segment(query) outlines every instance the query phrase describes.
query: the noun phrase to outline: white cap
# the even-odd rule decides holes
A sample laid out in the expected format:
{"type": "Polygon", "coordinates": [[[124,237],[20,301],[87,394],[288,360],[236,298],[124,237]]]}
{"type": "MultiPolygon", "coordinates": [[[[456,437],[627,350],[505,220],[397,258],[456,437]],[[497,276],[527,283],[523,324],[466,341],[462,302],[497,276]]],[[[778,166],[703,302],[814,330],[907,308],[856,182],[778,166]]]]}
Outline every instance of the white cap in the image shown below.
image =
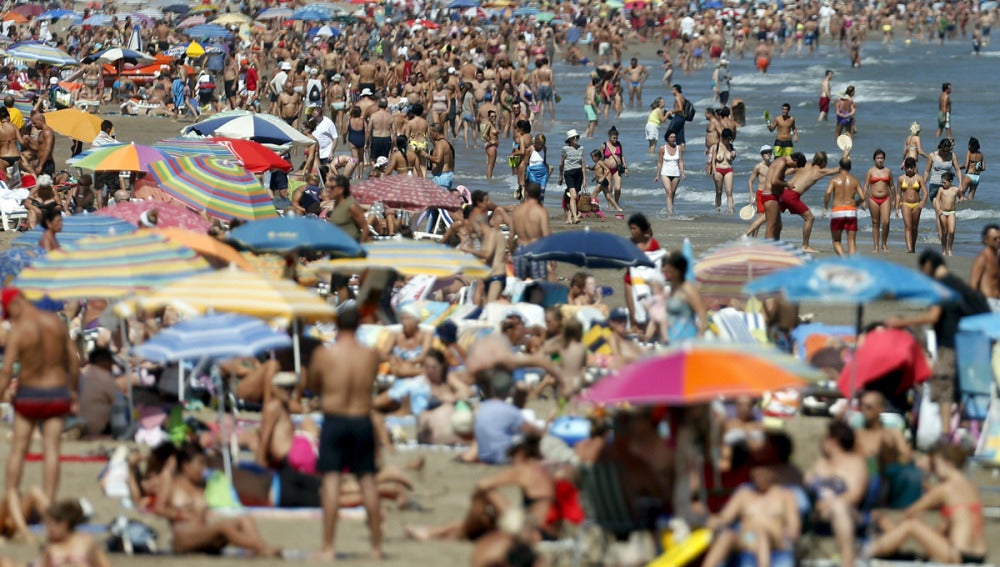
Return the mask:
{"type": "Polygon", "coordinates": [[[343,80],[343,76],[339,73],[337,73],[333,76],[332,80],[335,82],[340,82],[343,80]]]}
{"type": "Polygon", "coordinates": [[[297,385],[298,381],[296,374],[294,372],[284,371],[274,375],[271,381],[272,385],[280,388],[285,387],[289,387],[297,385]]]}
{"type": "Polygon", "coordinates": [[[280,64],[280,69],[285,71],[292,70],[292,66],[290,62],[285,61],[280,64]]]}
{"type": "Polygon", "coordinates": [[[729,62],[727,59],[723,58],[722,57],[719,61],[719,65],[721,65],[725,66],[729,64],[729,62]]]}
{"type": "Polygon", "coordinates": [[[575,129],[571,129],[567,131],[566,136],[566,140],[569,140],[573,138],[578,137],[580,136],[579,132],[575,129]]]}
{"type": "Polygon", "coordinates": [[[375,164],[375,168],[380,168],[384,167],[389,164],[389,159],[385,156],[380,156],[376,159],[375,164]]]}
{"type": "Polygon", "coordinates": [[[58,78],[54,77],[51,77],[49,81],[51,85],[57,85],[59,82],[58,78]]]}
{"type": "Polygon", "coordinates": [[[457,71],[455,67],[454,68],[453,66],[448,68],[448,73],[451,74],[456,74],[457,71]]]}
{"type": "Polygon", "coordinates": [[[369,88],[365,88],[360,92],[360,96],[373,96],[373,91],[369,88]]]}
{"type": "Polygon", "coordinates": [[[760,147],[759,154],[769,153],[773,152],[773,148],[769,145],[765,144],[760,147]]]}

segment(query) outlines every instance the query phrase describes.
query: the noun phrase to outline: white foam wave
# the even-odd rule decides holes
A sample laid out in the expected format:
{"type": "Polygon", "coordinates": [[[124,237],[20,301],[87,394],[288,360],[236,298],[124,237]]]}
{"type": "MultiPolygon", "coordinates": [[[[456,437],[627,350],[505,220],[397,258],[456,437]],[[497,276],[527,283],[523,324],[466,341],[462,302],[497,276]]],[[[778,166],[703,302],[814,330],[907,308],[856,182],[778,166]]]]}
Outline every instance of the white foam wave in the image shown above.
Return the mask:
{"type": "Polygon", "coordinates": [[[741,75],[733,78],[732,84],[738,86],[766,86],[784,84],[801,79],[799,73],[785,73],[763,74],[758,73],[756,74],[741,75]]]}

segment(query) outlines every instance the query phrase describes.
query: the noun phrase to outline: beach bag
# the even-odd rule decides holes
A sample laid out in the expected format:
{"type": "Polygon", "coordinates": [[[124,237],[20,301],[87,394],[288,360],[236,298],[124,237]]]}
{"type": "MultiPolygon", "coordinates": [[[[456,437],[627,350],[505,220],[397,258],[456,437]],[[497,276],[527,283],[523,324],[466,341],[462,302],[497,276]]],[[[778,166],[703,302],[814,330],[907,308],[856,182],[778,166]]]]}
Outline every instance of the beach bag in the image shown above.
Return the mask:
{"type": "Polygon", "coordinates": [[[53,105],[60,109],[64,109],[72,107],[72,94],[64,88],[60,87],[53,90],[51,96],[53,105]]]}
{"type": "Polygon", "coordinates": [[[685,121],[690,122],[694,120],[696,112],[696,110],[693,104],[689,100],[685,98],[683,102],[682,109],[682,113],[685,121]]]}
{"type": "Polygon", "coordinates": [[[592,203],[590,195],[586,193],[580,193],[578,197],[577,210],[581,213],[588,213],[593,212],[592,207],[592,203]]]}
{"type": "Polygon", "coordinates": [[[312,104],[321,104],[322,100],[322,91],[320,85],[318,81],[308,81],[311,83],[309,87],[308,93],[308,101],[312,104]]]}
{"type": "Polygon", "coordinates": [[[930,400],[930,387],[926,383],[922,385],[918,417],[918,425],[916,435],[916,445],[919,450],[925,451],[935,444],[941,437],[943,431],[939,404],[930,400]]]}
{"type": "Polygon", "coordinates": [[[107,550],[112,553],[124,553],[129,555],[138,554],[154,554],[158,552],[157,539],[157,532],[151,527],[141,521],[130,519],[124,516],[118,516],[108,526],[107,550]]]}

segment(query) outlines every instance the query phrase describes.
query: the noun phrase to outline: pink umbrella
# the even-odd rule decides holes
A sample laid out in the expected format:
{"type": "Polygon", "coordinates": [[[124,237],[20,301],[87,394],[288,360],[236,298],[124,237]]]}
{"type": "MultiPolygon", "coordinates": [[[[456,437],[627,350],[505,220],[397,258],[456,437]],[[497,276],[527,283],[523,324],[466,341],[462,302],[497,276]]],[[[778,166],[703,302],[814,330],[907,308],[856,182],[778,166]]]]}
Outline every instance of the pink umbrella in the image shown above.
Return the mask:
{"type": "Polygon", "coordinates": [[[206,233],[212,225],[209,221],[182,205],[148,200],[132,200],[99,210],[96,214],[114,217],[133,224],[141,228],[143,216],[154,210],[158,210],[156,228],[179,228],[202,234],[206,233]]]}
{"type": "Polygon", "coordinates": [[[192,27],[199,25],[205,24],[207,20],[206,20],[205,16],[199,15],[192,15],[183,20],[180,24],[177,25],[177,28],[180,29],[192,27]]]}
{"type": "Polygon", "coordinates": [[[461,208],[462,202],[458,194],[447,190],[437,185],[429,179],[423,178],[416,178],[404,175],[390,175],[380,178],[370,179],[351,189],[351,194],[362,204],[370,205],[380,201],[387,207],[394,208],[399,208],[417,211],[429,208],[438,208],[454,210],[461,208]]]}

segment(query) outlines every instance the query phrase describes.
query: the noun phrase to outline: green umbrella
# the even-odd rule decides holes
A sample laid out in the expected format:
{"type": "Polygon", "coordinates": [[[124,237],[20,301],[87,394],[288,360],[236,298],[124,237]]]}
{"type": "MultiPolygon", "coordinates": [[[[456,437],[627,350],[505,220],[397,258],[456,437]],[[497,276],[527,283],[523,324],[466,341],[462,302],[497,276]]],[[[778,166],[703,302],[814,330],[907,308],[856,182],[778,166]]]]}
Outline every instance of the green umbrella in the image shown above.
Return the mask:
{"type": "Polygon", "coordinates": [[[557,14],[550,12],[540,12],[534,16],[535,20],[540,23],[545,23],[549,22],[555,18],[557,14]]]}

